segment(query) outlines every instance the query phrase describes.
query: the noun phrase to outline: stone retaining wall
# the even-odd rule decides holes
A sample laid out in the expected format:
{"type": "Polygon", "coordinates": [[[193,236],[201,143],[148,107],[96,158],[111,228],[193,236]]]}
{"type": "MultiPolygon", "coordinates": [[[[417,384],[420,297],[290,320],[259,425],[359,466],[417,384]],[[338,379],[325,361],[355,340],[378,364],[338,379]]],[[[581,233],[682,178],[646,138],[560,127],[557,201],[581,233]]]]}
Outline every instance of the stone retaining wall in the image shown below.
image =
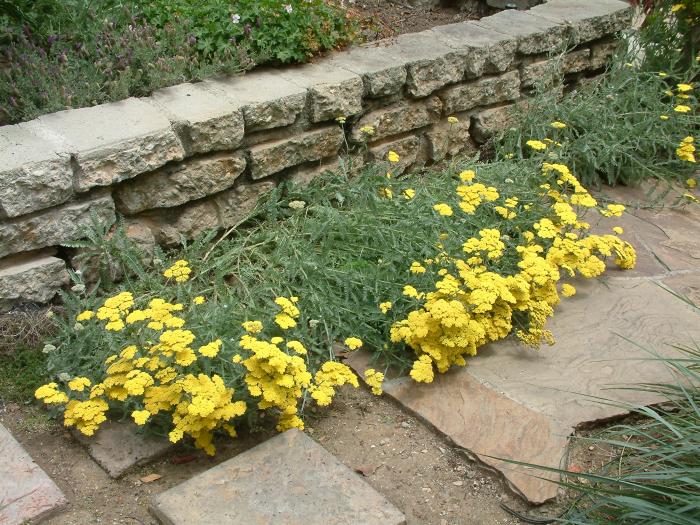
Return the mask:
{"type": "Polygon", "coordinates": [[[389,149],[402,155],[402,168],[433,162],[454,154],[473,151],[495,131],[507,124],[509,107],[526,97],[534,82],[548,71],[548,53],[567,42],[576,46],[562,61],[566,74],[589,75],[601,70],[614,48],[615,34],[630,24],[632,11],[627,3],[616,0],[553,0],[526,11],[507,10],[474,22],[457,23],[336,53],[311,64],[276,70],[258,70],[241,77],[174,86],[147,97],[45,115],[29,122],[0,128],[0,308],[24,301],[48,302],[68,280],[67,263],[59,246],[82,237],[94,218],[109,226],[118,214],[125,216],[129,234],[145,245],[174,245],[182,235],[190,239],[204,230],[234,226],[253,206],[257,196],[288,176],[303,180],[336,166],[346,143],[360,147],[354,165],[384,158],[389,149]],[[370,138],[359,129],[368,124],[377,130],[370,138]],[[334,120],[341,115],[348,119],[343,127],[334,120]],[[460,121],[452,126],[445,121],[455,115],[460,121]]]}

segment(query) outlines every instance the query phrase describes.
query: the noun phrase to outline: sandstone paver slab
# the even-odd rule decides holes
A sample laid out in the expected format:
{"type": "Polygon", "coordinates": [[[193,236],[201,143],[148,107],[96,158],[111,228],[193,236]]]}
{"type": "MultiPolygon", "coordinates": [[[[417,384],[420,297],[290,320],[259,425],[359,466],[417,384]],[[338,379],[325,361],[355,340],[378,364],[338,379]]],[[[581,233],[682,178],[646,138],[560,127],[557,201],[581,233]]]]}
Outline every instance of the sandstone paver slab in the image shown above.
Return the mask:
{"type": "Polygon", "coordinates": [[[94,436],[85,436],[76,432],[76,437],[86,448],[91,457],[113,478],[118,478],[125,474],[131,468],[151,462],[166,453],[173,445],[165,438],[145,435],[137,432],[137,427],[132,423],[126,423],[110,421],[102,426],[94,436]]]}
{"type": "Polygon", "coordinates": [[[5,525],[19,525],[24,523],[28,520],[38,521],[57,511],[67,504],[67,500],[61,491],[49,477],[32,459],[29,455],[4,426],[0,424],[0,475],[0,524],[5,525]]]}
{"type": "Polygon", "coordinates": [[[155,497],[152,502],[151,510],[161,522],[170,525],[255,525],[272,524],[299,525],[400,525],[405,523],[404,515],[387,500],[321,446],[300,431],[293,429],[277,436],[155,497]]]}

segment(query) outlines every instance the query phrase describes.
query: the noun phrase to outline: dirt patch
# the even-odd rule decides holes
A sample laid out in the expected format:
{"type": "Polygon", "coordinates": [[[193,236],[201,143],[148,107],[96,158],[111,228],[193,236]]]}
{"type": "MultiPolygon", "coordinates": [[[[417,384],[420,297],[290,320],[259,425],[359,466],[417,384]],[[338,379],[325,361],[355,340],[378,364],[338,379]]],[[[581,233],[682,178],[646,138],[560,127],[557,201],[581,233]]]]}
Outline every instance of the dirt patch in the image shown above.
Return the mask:
{"type": "MultiPolygon", "coordinates": [[[[501,502],[522,510],[524,506],[507,488],[501,479],[467,458],[462,452],[435,435],[426,425],[406,415],[391,400],[375,397],[362,388],[357,390],[345,389],[338,394],[333,406],[329,410],[313,409],[307,415],[307,433],[359,474],[404,512],[410,525],[470,525],[515,524],[520,522],[500,508],[501,502]]],[[[242,434],[238,440],[219,442],[217,455],[212,459],[198,451],[181,448],[157,462],[129,473],[119,480],[113,480],[89,457],[85,450],[63,427],[48,419],[44,410],[32,405],[8,404],[0,413],[0,422],[9,428],[34,459],[63,490],[70,503],[67,509],[47,521],[50,525],[81,525],[90,523],[157,524],[146,508],[151,497],[269,438],[274,433],[267,428],[252,434],[242,434]],[[150,483],[143,483],[140,478],[157,473],[161,478],[150,483]],[[184,458],[192,461],[178,464],[184,458]]]]}
{"type": "Polygon", "coordinates": [[[490,11],[485,2],[479,0],[453,1],[445,1],[437,5],[430,5],[432,2],[412,2],[408,0],[357,0],[353,3],[348,5],[350,12],[360,20],[362,28],[362,37],[368,41],[372,41],[402,34],[420,32],[441,25],[479,19],[490,11]]]}

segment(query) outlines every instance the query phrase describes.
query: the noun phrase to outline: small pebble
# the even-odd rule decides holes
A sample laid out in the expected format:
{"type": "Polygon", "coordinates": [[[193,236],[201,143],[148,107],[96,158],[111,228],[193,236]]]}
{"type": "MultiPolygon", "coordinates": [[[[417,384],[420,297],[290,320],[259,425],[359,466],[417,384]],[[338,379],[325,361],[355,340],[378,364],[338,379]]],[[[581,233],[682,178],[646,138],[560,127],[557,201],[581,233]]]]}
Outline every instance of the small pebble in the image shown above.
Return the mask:
{"type": "Polygon", "coordinates": [[[459,480],[458,481],[454,481],[452,484],[455,486],[463,486],[463,481],[459,480]]]}

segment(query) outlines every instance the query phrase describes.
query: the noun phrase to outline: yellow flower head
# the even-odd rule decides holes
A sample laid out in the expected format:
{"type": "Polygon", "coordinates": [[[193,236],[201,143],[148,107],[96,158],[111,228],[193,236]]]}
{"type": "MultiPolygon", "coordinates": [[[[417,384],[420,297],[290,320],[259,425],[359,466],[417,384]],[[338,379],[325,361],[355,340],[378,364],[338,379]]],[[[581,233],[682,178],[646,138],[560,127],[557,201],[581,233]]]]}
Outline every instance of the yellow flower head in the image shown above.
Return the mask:
{"type": "Polygon", "coordinates": [[[193,304],[199,305],[203,304],[206,300],[205,297],[201,296],[196,296],[193,301],[195,303],[193,304]]]}
{"type": "Polygon", "coordinates": [[[476,174],[474,170],[463,170],[459,175],[460,180],[463,182],[470,182],[475,178],[476,174]]]}
{"type": "Polygon", "coordinates": [[[451,207],[447,204],[443,203],[439,203],[435,205],[434,204],[433,208],[439,215],[444,216],[451,216],[453,215],[453,211],[451,207]]]}
{"type": "Polygon", "coordinates": [[[251,321],[245,321],[242,325],[245,331],[251,334],[255,334],[259,333],[263,330],[263,326],[262,322],[257,320],[251,321]]]}
{"type": "Polygon", "coordinates": [[[670,117],[666,115],[660,115],[659,119],[666,121],[667,119],[668,121],[670,117]]]}
{"type": "Polygon", "coordinates": [[[135,423],[140,426],[146,423],[151,414],[148,410],[136,410],[131,413],[131,415],[135,423]]]}
{"type": "Polygon", "coordinates": [[[385,314],[393,307],[392,302],[386,301],[388,302],[383,302],[379,304],[379,308],[382,313],[385,314]]]}
{"type": "Polygon", "coordinates": [[[397,153],[393,151],[389,151],[387,157],[388,161],[392,163],[397,163],[400,161],[400,157],[397,153]]]}
{"type": "Polygon", "coordinates": [[[691,109],[689,106],[685,105],[677,105],[673,110],[679,113],[687,113],[691,111],[691,109]]]}
{"type": "Polygon", "coordinates": [[[697,186],[697,182],[696,179],[692,178],[690,178],[686,180],[686,183],[687,187],[692,189],[696,187],[697,186]]]}
{"type": "Polygon", "coordinates": [[[370,125],[366,125],[361,127],[359,131],[364,134],[368,136],[371,136],[375,134],[375,128],[370,125]]]}
{"type": "Polygon", "coordinates": [[[414,189],[413,189],[407,188],[409,189],[405,189],[402,193],[403,197],[407,200],[410,200],[414,198],[416,193],[414,189]]]}
{"type": "Polygon", "coordinates": [[[447,118],[448,123],[453,124],[455,124],[459,122],[458,118],[454,116],[451,116],[447,118]]]}
{"type": "Polygon", "coordinates": [[[72,380],[68,382],[68,386],[72,391],[81,392],[86,388],[91,386],[91,382],[88,378],[84,377],[77,377],[72,380]]]}
{"type": "Polygon", "coordinates": [[[677,85],[677,90],[682,93],[690,91],[693,89],[693,86],[689,84],[681,83],[677,85]]]}
{"type": "Polygon", "coordinates": [[[563,284],[562,287],[561,291],[563,296],[566,297],[571,297],[575,295],[576,291],[575,287],[569,284],[563,284]]]}
{"type": "Polygon", "coordinates": [[[355,350],[360,348],[364,345],[361,339],[354,337],[349,337],[344,340],[344,344],[349,348],[352,350],[355,350]]]}
{"type": "Polygon", "coordinates": [[[612,228],[612,231],[617,234],[620,235],[624,233],[624,229],[622,227],[616,226],[612,228]]]}
{"type": "Polygon", "coordinates": [[[382,386],[385,377],[383,373],[379,372],[372,368],[368,368],[364,373],[365,382],[371,387],[372,393],[376,395],[380,395],[383,393],[382,386]]]}
{"type": "Polygon", "coordinates": [[[550,125],[552,128],[559,129],[563,129],[567,127],[568,126],[564,123],[559,121],[553,121],[555,122],[551,122],[550,125]]]}
{"type": "Polygon", "coordinates": [[[185,282],[190,279],[191,270],[188,261],[184,260],[177,260],[172,266],[165,270],[163,274],[165,278],[172,279],[179,283],[185,282]]]}
{"type": "Polygon", "coordinates": [[[82,312],[77,316],[76,317],[76,321],[80,322],[92,319],[93,318],[95,314],[92,310],[87,310],[82,312]]]}
{"type": "Polygon", "coordinates": [[[537,140],[527,140],[526,145],[535,150],[541,151],[546,149],[547,148],[547,144],[541,141],[537,140]]]}

